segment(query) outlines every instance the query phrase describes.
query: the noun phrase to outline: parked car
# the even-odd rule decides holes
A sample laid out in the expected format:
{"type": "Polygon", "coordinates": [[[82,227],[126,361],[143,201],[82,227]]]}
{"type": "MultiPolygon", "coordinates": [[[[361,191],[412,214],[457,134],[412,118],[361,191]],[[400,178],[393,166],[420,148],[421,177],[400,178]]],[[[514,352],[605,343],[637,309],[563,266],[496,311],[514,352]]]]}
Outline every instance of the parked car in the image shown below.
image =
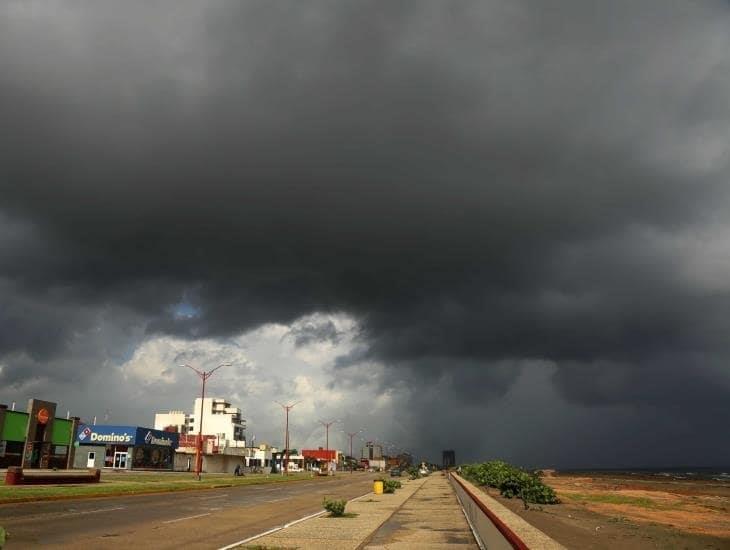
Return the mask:
{"type": "Polygon", "coordinates": [[[400,477],[401,475],[401,470],[398,468],[392,468],[390,471],[390,476],[393,477],[400,477]]]}

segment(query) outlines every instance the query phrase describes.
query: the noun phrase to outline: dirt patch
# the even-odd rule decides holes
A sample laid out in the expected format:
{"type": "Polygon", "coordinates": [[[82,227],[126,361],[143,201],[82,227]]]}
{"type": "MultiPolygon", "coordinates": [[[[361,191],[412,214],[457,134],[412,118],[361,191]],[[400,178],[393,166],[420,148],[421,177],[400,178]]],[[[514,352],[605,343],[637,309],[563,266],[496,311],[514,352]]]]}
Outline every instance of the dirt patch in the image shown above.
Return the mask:
{"type": "Polygon", "coordinates": [[[612,517],[623,517],[633,521],[666,525],[684,532],[710,535],[716,537],[730,539],[730,488],[727,483],[699,481],[678,483],[647,480],[643,481],[586,477],[554,476],[544,480],[555,489],[562,501],[580,505],[589,510],[612,517]]]}
{"type": "Polygon", "coordinates": [[[709,549],[730,550],[730,484],[725,482],[691,481],[681,482],[581,476],[547,475],[544,481],[555,489],[562,503],[550,506],[532,506],[530,510],[524,510],[521,500],[500,498],[497,491],[489,490],[489,494],[539,529],[569,548],[601,549],[618,548],[629,550],[649,548],[677,548],[691,550],[709,549]]]}

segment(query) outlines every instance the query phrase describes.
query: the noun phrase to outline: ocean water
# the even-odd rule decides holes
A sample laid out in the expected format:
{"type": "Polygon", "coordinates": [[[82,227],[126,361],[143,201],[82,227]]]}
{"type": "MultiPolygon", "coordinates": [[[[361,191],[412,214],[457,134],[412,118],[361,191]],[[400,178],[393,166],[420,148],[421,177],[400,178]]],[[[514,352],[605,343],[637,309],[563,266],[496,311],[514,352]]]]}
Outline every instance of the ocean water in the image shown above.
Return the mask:
{"type": "Polygon", "coordinates": [[[562,473],[588,474],[629,476],[667,478],[681,480],[695,480],[727,482],[730,483],[730,466],[725,467],[675,467],[653,468],[626,468],[604,469],[581,469],[559,470],[562,473]]]}

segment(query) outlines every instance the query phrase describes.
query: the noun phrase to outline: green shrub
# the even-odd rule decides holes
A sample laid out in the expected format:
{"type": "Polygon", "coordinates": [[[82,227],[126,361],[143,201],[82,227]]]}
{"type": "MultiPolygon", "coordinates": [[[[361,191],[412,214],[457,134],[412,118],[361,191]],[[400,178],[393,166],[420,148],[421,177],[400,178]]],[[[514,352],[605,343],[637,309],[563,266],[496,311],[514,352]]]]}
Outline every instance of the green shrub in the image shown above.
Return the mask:
{"type": "Polygon", "coordinates": [[[526,472],[505,462],[496,460],[483,463],[465,465],[460,468],[462,476],[479,485],[484,485],[499,489],[500,493],[507,498],[520,497],[527,503],[548,504],[554,504],[560,502],[552,488],[544,484],[537,475],[526,472]]]}
{"type": "Polygon", "coordinates": [[[507,498],[512,498],[520,495],[524,483],[526,474],[516,471],[517,472],[512,472],[502,479],[498,487],[501,495],[507,498]]]}
{"type": "Polygon", "coordinates": [[[554,490],[549,486],[543,483],[537,476],[529,474],[524,474],[520,495],[525,502],[541,504],[558,504],[559,500],[554,490]]]}
{"type": "Polygon", "coordinates": [[[325,498],[323,502],[324,507],[332,516],[339,517],[343,516],[345,512],[346,502],[345,500],[328,500],[325,498]]]}
{"type": "Polygon", "coordinates": [[[402,485],[400,481],[387,479],[381,479],[378,481],[382,481],[383,485],[383,492],[389,494],[394,493],[396,489],[401,489],[402,485]]]}

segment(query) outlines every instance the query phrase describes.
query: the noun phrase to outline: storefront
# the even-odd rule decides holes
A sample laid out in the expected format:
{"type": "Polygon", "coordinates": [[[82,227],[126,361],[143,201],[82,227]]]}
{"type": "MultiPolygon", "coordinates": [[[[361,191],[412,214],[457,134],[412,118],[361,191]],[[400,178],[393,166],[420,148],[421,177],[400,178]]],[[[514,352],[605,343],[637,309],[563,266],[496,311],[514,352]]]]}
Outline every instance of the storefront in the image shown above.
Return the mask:
{"type": "Polygon", "coordinates": [[[105,468],[151,470],[173,470],[175,450],[179,443],[179,434],[137,426],[97,426],[80,425],[76,438],[77,450],[74,468],[105,468]]]}
{"type": "Polygon", "coordinates": [[[66,469],[74,463],[72,440],[79,419],[74,417],[65,419],[55,417],[56,403],[35,399],[29,399],[26,413],[10,409],[5,404],[0,404],[0,468],[15,466],[26,468],[49,468],[66,469]]]}

